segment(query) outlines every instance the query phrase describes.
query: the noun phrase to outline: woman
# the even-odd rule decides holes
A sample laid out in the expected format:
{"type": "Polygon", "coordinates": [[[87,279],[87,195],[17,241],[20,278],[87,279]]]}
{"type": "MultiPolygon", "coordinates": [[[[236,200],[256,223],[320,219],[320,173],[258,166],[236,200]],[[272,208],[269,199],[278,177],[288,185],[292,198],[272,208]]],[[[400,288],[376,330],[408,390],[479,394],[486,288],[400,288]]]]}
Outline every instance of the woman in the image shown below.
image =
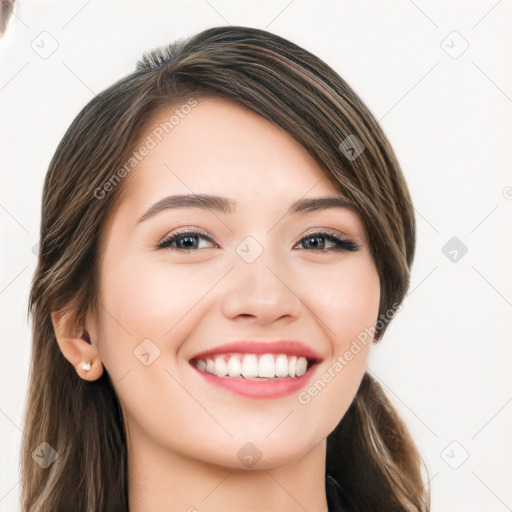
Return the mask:
{"type": "Polygon", "coordinates": [[[32,284],[29,307],[33,317],[33,348],[22,455],[22,503],[24,511],[151,511],[198,510],[427,511],[430,501],[421,476],[422,461],[404,424],[366,368],[372,343],[380,340],[407,291],[415,244],[414,209],[394,151],[371,113],[348,85],[324,62],[291,42],[263,30],[232,26],[208,29],[184,41],[144,54],[135,71],[92,99],[68,129],[50,164],[44,187],[39,262],[32,284]]]}

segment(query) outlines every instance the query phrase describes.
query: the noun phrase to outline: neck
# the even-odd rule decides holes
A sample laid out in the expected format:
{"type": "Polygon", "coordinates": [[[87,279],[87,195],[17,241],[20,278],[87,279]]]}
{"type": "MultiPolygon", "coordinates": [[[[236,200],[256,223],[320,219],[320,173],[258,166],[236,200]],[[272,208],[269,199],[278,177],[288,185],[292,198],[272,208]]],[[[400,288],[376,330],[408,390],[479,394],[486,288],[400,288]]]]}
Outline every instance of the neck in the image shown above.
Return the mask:
{"type": "Polygon", "coordinates": [[[145,512],[149,511],[168,512],[238,512],[242,510],[249,512],[266,512],[273,510],[292,512],[328,512],[325,487],[325,472],[326,440],[320,443],[304,456],[283,466],[266,469],[237,469],[215,465],[157,447],[139,437],[136,444],[131,443],[128,447],[128,473],[129,507],[130,512],[145,512]]]}

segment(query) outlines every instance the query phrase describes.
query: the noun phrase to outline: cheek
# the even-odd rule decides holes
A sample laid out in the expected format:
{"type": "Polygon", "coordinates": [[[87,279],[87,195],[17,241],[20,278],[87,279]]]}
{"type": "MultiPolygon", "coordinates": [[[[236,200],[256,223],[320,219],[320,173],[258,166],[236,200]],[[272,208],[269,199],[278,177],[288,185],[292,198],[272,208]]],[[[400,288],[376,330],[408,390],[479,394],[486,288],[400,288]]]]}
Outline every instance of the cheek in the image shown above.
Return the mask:
{"type": "Polygon", "coordinates": [[[124,365],[133,363],[134,351],[144,340],[149,339],[158,347],[163,350],[164,342],[168,349],[178,348],[168,346],[170,340],[175,339],[177,344],[194,315],[195,307],[207,290],[215,284],[215,276],[213,270],[194,265],[172,265],[146,257],[126,257],[117,261],[115,265],[105,267],[103,278],[103,287],[102,303],[104,312],[99,345],[101,356],[109,370],[118,366],[121,360],[124,365]]]}
{"type": "Polygon", "coordinates": [[[310,284],[314,282],[314,286],[308,285],[311,292],[306,295],[309,307],[321,317],[325,332],[331,340],[331,349],[335,352],[345,351],[347,343],[366,329],[374,326],[377,319],[380,299],[380,280],[376,269],[372,261],[362,258],[340,266],[338,271],[329,268],[327,272],[319,271],[316,275],[313,271],[307,280],[310,284]]]}
{"type": "Polygon", "coordinates": [[[378,316],[380,293],[380,280],[374,264],[370,261],[362,260],[340,269],[339,273],[330,273],[330,279],[325,279],[317,274],[317,282],[323,285],[315,288],[315,293],[308,295],[310,302],[308,306],[321,317],[324,332],[330,341],[330,356],[321,363],[313,380],[298,396],[298,404],[307,411],[308,418],[322,418],[317,430],[325,436],[334,429],[348,409],[357,391],[365,371],[372,344],[372,338],[368,330],[374,326],[378,316]]]}

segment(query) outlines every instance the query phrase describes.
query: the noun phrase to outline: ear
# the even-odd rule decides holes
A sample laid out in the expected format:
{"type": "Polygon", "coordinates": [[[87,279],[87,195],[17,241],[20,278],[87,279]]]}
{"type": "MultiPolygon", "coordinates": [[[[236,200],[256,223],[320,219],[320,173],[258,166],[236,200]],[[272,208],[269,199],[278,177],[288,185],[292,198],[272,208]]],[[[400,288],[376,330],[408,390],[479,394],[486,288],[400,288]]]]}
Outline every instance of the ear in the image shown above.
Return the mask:
{"type": "Polygon", "coordinates": [[[92,381],[97,380],[103,373],[103,366],[96,348],[91,342],[84,325],[79,324],[76,315],[71,311],[66,312],[52,312],[51,317],[57,342],[61,351],[64,356],[75,368],[79,376],[85,380],[92,381]]]}

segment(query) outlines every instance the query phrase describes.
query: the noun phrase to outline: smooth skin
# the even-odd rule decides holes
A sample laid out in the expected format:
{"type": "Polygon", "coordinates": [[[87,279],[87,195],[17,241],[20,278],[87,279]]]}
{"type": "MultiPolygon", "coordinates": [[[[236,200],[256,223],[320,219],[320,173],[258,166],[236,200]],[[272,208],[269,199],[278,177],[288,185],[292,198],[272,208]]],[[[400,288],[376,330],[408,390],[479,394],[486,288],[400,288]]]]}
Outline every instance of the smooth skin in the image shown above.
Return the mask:
{"type": "MultiPolygon", "coordinates": [[[[345,207],[285,216],[288,206],[296,200],[340,194],[313,158],[292,137],[255,113],[220,98],[203,98],[144,158],[127,178],[128,192],[103,229],[101,241],[106,252],[102,264],[99,314],[88,313],[85,325],[91,344],[78,334],[72,315],[52,316],[59,348],[84,380],[96,380],[106,368],[122,405],[128,440],[129,505],[131,512],[195,511],[210,512],[327,511],[325,484],[326,437],[337,425],[353,400],[366,368],[372,343],[365,345],[308,404],[299,403],[298,394],[268,399],[245,397],[208,384],[189,362],[192,356],[207,349],[234,340],[298,339],[318,351],[323,357],[309,385],[322,378],[364,329],[376,325],[381,287],[363,224],[357,213],[345,207]],[[168,195],[195,193],[225,196],[237,202],[234,214],[199,208],[165,209],[137,223],[152,205],[168,195]],[[324,236],[310,241],[306,234],[334,230],[358,246],[358,251],[325,251],[337,246],[324,236]],[[250,235],[263,250],[251,264],[241,257],[236,249],[250,235]],[[204,231],[209,238],[182,239],[165,248],[157,248],[162,239],[179,231],[204,231]],[[249,442],[261,452],[261,460],[248,468],[236,454],[249,442]],[[150,353],[151,365],[141,362],[139,345],[145,340],[144,353],[150,353]],[[93,361],[88,373],[80,368],[81,361],[93,361]]],[[[171,115],[167,112],[154,120],[154,127],[171,115]]]]}

